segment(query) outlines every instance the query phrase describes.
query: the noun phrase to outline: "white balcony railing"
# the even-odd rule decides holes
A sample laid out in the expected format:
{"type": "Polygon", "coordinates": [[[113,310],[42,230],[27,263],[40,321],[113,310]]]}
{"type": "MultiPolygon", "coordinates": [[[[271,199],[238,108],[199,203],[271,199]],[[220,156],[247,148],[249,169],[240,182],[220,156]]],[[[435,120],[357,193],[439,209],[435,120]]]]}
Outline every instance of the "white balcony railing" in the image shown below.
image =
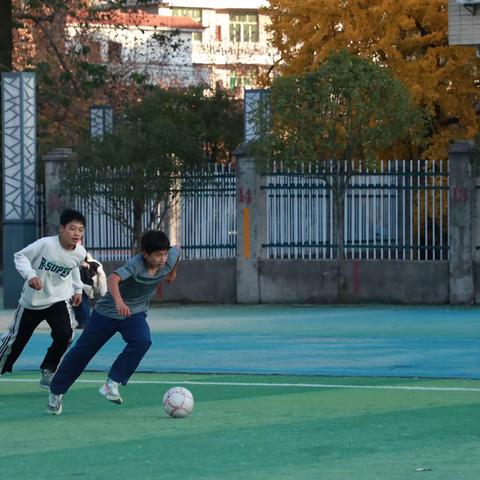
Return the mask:
{"type": "Polygon", "coordinates": [[[216,42],[202,43],[194,42],[192,56],[194,63],[217,64],[250,64],[271,65],[276,54],[276,50],[263,43],[242,43],[222,42],[214,41],[216,42]]]}

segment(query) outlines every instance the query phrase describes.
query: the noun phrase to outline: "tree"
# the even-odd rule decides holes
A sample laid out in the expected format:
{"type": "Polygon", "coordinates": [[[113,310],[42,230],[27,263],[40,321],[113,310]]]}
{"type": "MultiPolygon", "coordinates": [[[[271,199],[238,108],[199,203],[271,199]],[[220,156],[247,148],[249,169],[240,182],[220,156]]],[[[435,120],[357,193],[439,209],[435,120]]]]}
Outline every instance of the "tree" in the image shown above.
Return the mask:
{"type": "Polygon", "coordinates": [[[300,75],[279,77],[273,81],[267,106],[260,110],[259,117],[270,121],[258,121],[259,138],[251,145],[253,154],[263,167],[270,166],[274,160],[295,171],[300,171],[305,163],[313,164],[316,175],[321,177],[332,190],[334,199],[335,231],[335,242],[338,247],[337,259],[342,260],[344,248],[344,197],[351,177],[359,164],[365,165],[380,158],[384,149],[405,138],[420,138],[423,116],[415,106],[408,91],[387,69],[342,50],[331,55],[318,69],[300,75]]]}
{"type": "Polygon", "coordinates": [[[448,46],[448,15],[447,0],[314,0],[271,0],[267,11],[272,20],[271,31],[273,45],[280,51],[281,60],[276,67],[281,73],[290,74],[316,70],[331,52],[344,48],[380,65],[389,67],[393,73],[410,91],[416,103],[428,113],[431,119],[428,143],[418,150],[406,145],[403,152],[406,158],[414,158],[420,153],[429,158],[444,159],[447,155],[447,146],[453,140],[461,138],[472,138],[479,129],[479,122],[475,109],[478,102],[479,63],[474,48],[448,46]]]}
{"type": "Polygon", "coordinates": [[[232,160],[232,153],[240,143],[243,137],[243,106],[242,102],[225,89],[218,86],[215,88],[209,88],[205,86],[194,87],[190,90],[195,97],[196,101],[192,106],[198,113],[203,140],[204,150],[207,160],[211,163],[230,163],[232,160]]]}
{"type": "MultiPolygon", "coordinates": [[[[207,145],[228,145],[227,139],[219,132],[216,137],[204,122],[205,106],[216,104],[218,98],[224,107],[225,93],[213,94],[202,99],[199,95],[200,88],[181,90],[156,88],[141,102],[130,107],[123,112],[114,132],[99,139],[84,139],[77,148],[77,161],[69,163],[63,174],[65,188],[73,194],[87,200],[100,211],[131,231],[132,246],[138,246],[146,216],[149,228],[166,228],[172,208],[178,200],[181,174],[205,162],[208,152],[207,145]]],[[[220,113],[215,121],[221,125],[230,122],[228,110],[237,110],[237,103],[232,99],[232,105],[223,113],[217,108],[212,108],[220,113]]],[[[240,136],[233,141],[235,146],[240,140],[240,136]]],[[[241,114],[237,120],[241,127],[241,114]]]]}
{"type": "MultiPolygon", "coordinates": [[[[126,0],[113,0],[102,2],[105,8],[101,9],[92,0],[13,0],[14,41],[13,66],[16,71],[31,70],[37,73],[38,121],[38,136],[40,153],[58,145],[74,145],[78,139],[78,134],[87,123],[89,106],[96,103],[112,105],[117,110],[143,97],[151,87],[145,74],[134,60],[124,63],[110,65],[96,56],[95,45],[98,49],[98,26],[111,19],[116,26],[121,11],[126,23],[141,36],[142,30],[134,16],[137,12],[127,7],[126,0]]],[[[160,29],[154,37],[159,52],[164,52],[163,59],[169,56],[175,56],[180,44],[175,31],[169,32],[160,29]]]]}
{"type": "Polygon", "coordinates": [[[0,71],[10,71],[12,66],[12,54],[13,44],[12,31],[13,27],[12,22],[13,22],[12,13],[12,0],[3,0],[0,4],[0,71]]]}

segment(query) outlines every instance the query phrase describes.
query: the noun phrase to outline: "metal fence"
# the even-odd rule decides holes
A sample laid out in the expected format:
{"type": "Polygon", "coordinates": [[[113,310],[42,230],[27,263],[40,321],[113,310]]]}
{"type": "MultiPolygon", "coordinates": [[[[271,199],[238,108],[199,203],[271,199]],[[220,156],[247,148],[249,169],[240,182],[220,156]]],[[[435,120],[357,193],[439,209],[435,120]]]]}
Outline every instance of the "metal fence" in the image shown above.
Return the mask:
{"type": "MultiPolygon", "coordinates": [[[[344,257],[353,259],[448,260],[448,163],[441,161],[420,161],[386,161],[367,168],[357,167],[350,179],[344,202],[344,257]]],[[[301,173],[284,171],[279,167],[266,177],[267,223],[264,251],[267,258],[304,259],[322,260],[336,258],[334,200],[332,190],[318,174],[308,167],[301,173]]],[[[215,259],[236,257],[236,173],[228,166],[215,165],[204,169],[184,174],[178,181],[179,200],[175,208],[175,218],[167,228],[172,240],[182,244],[184,259],[215,259]]],[[[92,208],[90,201],[75,199],[75,206],[87,215],[85,246],[100,260],[125,260],[132,255],[132,235],[126,228],[113,221],[98,208],[92,208]]],[[[144,215],[144,228],[148,227],[148,214],[144,215]]]]}
{"type": "MultiPolygon", "coordinates": [[[[171,217],[165,229],[173,242],[178,242],[182,246],[183,258],[195,259],[200,258],[221,258],[234,257],[236,253],[235,198],[235,172],[228,166],[215,165],[185,174],[175,183],[179,186],[172,194],[179,194],[179,198],[174,207],[171,217]]],[[[91,199],[74,198],[74,206],[85,214],[87,221],[84,243],[88,251],[100,261],[125,261],[134,254],[132,233],[129,229],[113,219],[108,213],[110,208],[104,197],[105,193],[99,192],[94,205],[91,199]]],[[[143,231],[149,227],[151,204],[147,206],[142,222],[143,231]]],[[[130,224],[134,224],[132,211],[130,224]]]]}
{"type": "Polygon", "coordinates": [[[214,259],[236,257],[236,174],[230,165],[213,165],[205,169],[192,172],[182,177],[182,186],[180,192],[180,217],[179,226],[183,257],[190,259],[214,259]]]}
{"type": "MultiPolygon", "coordinates": [[[[419,161],[388,161],[366,168],[356,167],[350,179],[344,202],[344,257],[353,259],[448,260],[448,163],[441,161],[419,161]]],[[[338,247],[334,240],[335,217],[333,192],[323,179],[309,166],[300,174],[276,169],[266,178],[267,204],[267,239],[264,245],[268,258],[327,259],[336,258],[338,247]]]]}
{"type": "MultiPolygon", "coordinates": [[[[111,215],[113,212],[101,193],[98,193],[95,204],[89,199],[77,197],[73,197],[73,206],[84,214],[86,218],[86,226],[83,243],[87,250],[97,259],[101,261],[123,261],[131,257],[134,251],[133,246],[133,239],[131,231],[119,222],[114,220],[111,215]]],[[[147,215],[144,215],[143,222],[144,227],[146,228],[148,221],[147,215]]],[[[132,214],[132,225],[133,223],[133,212],[132,214]]]]}

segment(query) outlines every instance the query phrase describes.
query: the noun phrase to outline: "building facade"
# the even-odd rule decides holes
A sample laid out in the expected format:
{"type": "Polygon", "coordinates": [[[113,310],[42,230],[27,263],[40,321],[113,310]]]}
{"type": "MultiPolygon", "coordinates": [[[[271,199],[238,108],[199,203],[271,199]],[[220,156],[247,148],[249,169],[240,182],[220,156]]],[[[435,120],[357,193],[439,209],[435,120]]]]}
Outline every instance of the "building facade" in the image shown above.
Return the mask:
{"type": "MultiPolygon", "coordinates": [[[[135,12],[143,12],[148,15],[160,19],[170,19],[174,22],[179,22],[176,28],[172,22],[172,30],[181,35],[183,47],[181,57],[174,61],[176,67],[170,70],[172,83],[186,85],[204,82],[212,86],[219,84],[241,95],[244,87],[259,87],[260,78],[271,73],[277,54],[276,50],[269,46],[267,27],[270,19],[260,9],[267,4],[266,0],[172,0],[141,2],[130,0],[126,4],[135,12]]],[[[152,52],[144,58],[152,59],[152,52]]],[[[157,56],[162,55],[157,47],[157,56]]],[[[100,6],[105,2],[94,2],[100,6]]],[[[130,39],[127,43],[133,44],[130,39]]]]}
{"type": "Polygon", "coordinates": [[[170,0],[157,4],[158,15],[187,16],[199,22],[203,27],[203,31],[194,33],[192,37],[192,63],[197,75],[205,79],[212,85],[218,82],[227,88],[239,91],[246,87],[256,87],[261,76],[269,74],[276,58],[276,51],[269,46],[267,27],[269,23],[269,17],[261,12],[261,7],[266,5],[264,0],[170,0]]]}
{"type": "Polygon", "coordinates": [[[160,84],[174,86],[187,86],[198,83],[201,79],[197,77],[197,73],[192,64],[192,36],[202,32],[203,28],[199,23],[188,17],[165,16],[139,11],[124,12],[116,11],[110,11],[96,15],[95,20],[82,20],[81,16],[67,18],[67,43],[70,49],[82,51],[87,48],[90,62],[107,65],[112,72],[125,82],[135,81],[142,77],[148,84],[160,84]]]}
{"type": "Polygon", "coordinates": [[[448,12],[449,16],[448,29],[449,45],[480,46],[480,0],[449,0],[448,5],[448,12]]]}

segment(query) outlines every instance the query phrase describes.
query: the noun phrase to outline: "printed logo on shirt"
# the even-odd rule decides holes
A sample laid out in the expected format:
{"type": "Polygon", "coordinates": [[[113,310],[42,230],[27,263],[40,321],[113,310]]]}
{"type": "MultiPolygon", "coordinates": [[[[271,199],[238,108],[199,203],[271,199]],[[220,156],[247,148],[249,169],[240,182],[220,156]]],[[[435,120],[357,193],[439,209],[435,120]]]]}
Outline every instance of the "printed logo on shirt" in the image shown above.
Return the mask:
{"type": "Polygon", "coordinates": [[[72,269],[72,268],[60,265],[57,264],[52,261],[49,261],[43,257],[42,258],[39,267],[38,267],[40,270],[49,271],[53,273],[58,273],[61,277],[65,277],[69,274],[72,269]]]}

